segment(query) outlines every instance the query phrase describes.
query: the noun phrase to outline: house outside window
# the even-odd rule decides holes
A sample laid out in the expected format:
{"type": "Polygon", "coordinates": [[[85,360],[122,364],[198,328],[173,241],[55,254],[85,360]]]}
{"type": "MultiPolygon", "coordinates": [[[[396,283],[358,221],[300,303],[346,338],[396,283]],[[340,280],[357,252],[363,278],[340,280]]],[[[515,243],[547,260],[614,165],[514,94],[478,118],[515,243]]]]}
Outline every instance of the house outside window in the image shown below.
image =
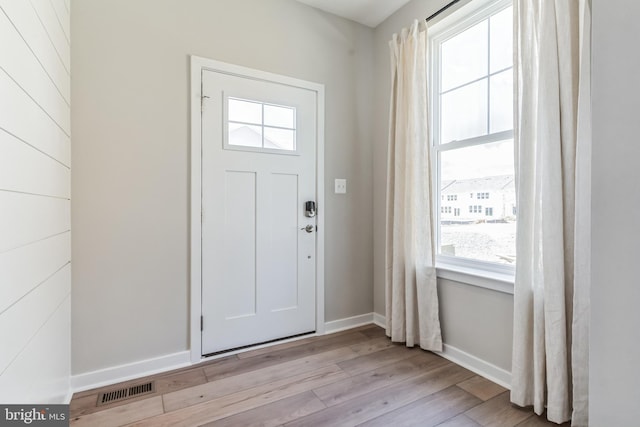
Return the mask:
{"type": "Polygon", "coordinates": [[[437,222],[438,266],[457,266],[476,270],[513,274],[515,262],[516,205],[514,171],[513,116],[513,9],[511,0],[477,0],[461,8],[429,29],[429,62],[432,139],[435,178],[434,201],[446,200],[453,209],[453,214],[440,215],[437,222]],[[461,200],[474,200],[483,201],[479,204],[466,203],[461,200]],[[469,194],[469,199],[456,196],[469,194]]]}

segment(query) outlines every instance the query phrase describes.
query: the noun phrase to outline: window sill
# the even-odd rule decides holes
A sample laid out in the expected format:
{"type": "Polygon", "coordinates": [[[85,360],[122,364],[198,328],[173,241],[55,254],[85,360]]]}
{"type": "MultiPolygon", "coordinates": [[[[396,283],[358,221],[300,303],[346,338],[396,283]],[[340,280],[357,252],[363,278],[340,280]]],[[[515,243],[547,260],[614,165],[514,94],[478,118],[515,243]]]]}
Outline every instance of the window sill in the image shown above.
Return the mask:
{"type": "Polygon", "coordinates": [[[437,277],[462,283],[513,295],[514,291],[514,275],[475,269],[449,264],[441,263],[437,263],[436,267],[437,273],[437,277]]]}

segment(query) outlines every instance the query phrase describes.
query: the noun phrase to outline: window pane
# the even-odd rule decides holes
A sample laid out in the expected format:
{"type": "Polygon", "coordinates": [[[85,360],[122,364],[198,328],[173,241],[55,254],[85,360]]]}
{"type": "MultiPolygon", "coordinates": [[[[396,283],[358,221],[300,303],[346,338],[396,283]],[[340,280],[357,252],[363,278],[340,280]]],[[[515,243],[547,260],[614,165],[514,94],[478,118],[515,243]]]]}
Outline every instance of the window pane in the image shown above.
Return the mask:
{"type": "Polygon", "coordinates": [[[491,73],[507,68],[512,66],[513,60],[513,8],[510,7],[495,15],[490,18],[491,35],[490,50],[491,60],[490,58],[491,69],[491,73]]]}
{"type": "Polygon", "coordinates": [[[488,63],[488,20],[485,20],[444,42],[441,46],[442,63],[441,70],[441,93],[487,75],[488,63]]]}
{"type": "Polygon", "coordinates": [[[295,108],[272,106],[274,105],[264,105],[264,124],[267,126],[283,127],[292,129],[295,128],[295,108]]]}
{"type": "Polygon", "coordinates": [[[278,149],[295,151],[295,130],[287,130],[264,127],[265,137],[265,143],[264,148],[278,149]]]}
{"type": "Polygon", "coordinates": [[[238,122],[251,123],[261,125],[262,123],[262,104],[258,103],[239,100],[238,99],[228,98],[228,120],[238,122]]]}
{"type": "Polygon", "coordinates": [[[469,85],[455,90],[441,96],[441,134],[440,143],[444,144],[452,141],[465,139],[487,134],[487,80],[485,79],[469,85]]]}
{"type": "Polygon", "coordinates": [[[510,69],[490,77],[491,90],[490,91],[490,132],[492,133],[513,129],[513,70],[510,69]]]}
{"type": "Polygon", "coordinates": [[[262,147],[262,128],[259,126],[253,126],[235,123],[228,123],[228,145],[255,147],[262,147]]]}
{"type": "Polygon", "coordinates": [[[441,192],[443,196],[458,195],[457,201],[449,201],[445,204],[460,215],[440,213],[440,253],[478,260],[507,264],[515,264],[515,245],[516,219],[514,214],[516,207],[513,161],[513,140],[493,143],[441,152],[441,192]]]}

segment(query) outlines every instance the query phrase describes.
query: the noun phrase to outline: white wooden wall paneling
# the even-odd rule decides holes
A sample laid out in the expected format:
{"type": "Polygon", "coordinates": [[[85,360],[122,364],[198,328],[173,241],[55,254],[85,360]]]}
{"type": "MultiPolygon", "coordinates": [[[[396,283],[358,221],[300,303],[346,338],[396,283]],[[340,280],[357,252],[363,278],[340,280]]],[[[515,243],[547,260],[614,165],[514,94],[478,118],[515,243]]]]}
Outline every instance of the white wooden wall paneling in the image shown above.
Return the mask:
{"type": "Polygon", "coordinates": [[[70,389],[70,296],[71,285],[70,214],[70,83],[69,3],[64,0],[0,0],[0,338],[0,403],[63,403],[68,400],[70,389]]]}
{"type": "Polygon", "coordinates": [[[16,0],[0,0],[0,8],[10,19],[13,24],[33,53],[38,59],[67,102],[70,103],[70,88],[69,69],[66,69],[52,42],[47,33],[41,24],[35,11],[28,0],[14,1],[16,0]]]}
{"type": "Polygon", "coordinates": [[[23,404],[29,402],[47,403],[54,402],[61,403],[68,400],[70,367],[70,297],[68,293],[64,300],[51,315],[48,320],[30,341],[15,360],[0,377],[0,402],[7,404],[23,404]]]}
{"type": "Polygon", "coordinates": [[[6,251],[56,235],[70,230],[70,201],[63,199],[30,195],[28,194],[0,191],[0,230],[0,236],[4,236],[0,242],[0,252],[6,251]]]}
{"type": "Polygon", "coordinates": [[[70,245],[70,232],[65,232],[10,251],[0,253],[0,317],[5,310],[27,294],[46,281],[69,263],[70,245]]]}
{"type": "MultiPolygon", "coordinates": [[[[23,350],[69,294],[70,290],[71,266],[67,265],[23,298],[19,303],[12,306],[0,315],[0,335],[3,341],[2,352],[0,352],[0,376],[6,371],[9,366],[23,350]]],[[[48,353],[53,353],[54,346],[48,353]]]]}
{"type": "Polygon", "coordinates": [[[70,136],[70,109],[69,105],[26,44],[4,13],[0,15],[0,55],[0,66],[43,110],[47,112],[64,131],[70,136]]]}
{"type": "Polygon", "coordinates": [[[51,0],[51,3],[55,11],[57,17],[60,23],[61,27],[65,34],[65,36],[68,42],[70,41],[70,16],[66,6],[63,0],[51,0]]]}
{"type": "Polygon", "coordinates": [[[70,199],[70,169],[66,166],[10,135],[0,130],[0,190],[5,190],[70,199]]]}
{"type": "Polygon", "coordinates": [[[8,132],[66,165],[70,166],[70,137],[38,106],[28,96],[4,71],[0,71],[0,120],[0,128],[8,132]]]}
{"type": "Polygon", "coordinates": [[[57,17],[50,0],[30,0],[33,7],[47,33],[60,57],[66,69],[70,71],[70,45],[57,17]]]}

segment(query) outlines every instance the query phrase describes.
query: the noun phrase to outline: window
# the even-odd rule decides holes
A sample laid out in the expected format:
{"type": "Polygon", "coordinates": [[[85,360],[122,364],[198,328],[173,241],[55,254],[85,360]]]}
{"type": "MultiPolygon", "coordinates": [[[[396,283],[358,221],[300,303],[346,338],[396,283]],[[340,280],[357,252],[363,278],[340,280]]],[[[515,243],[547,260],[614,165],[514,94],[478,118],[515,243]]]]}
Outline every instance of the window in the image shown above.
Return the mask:
{"type": "MultiPolygon", "coordinates": [[[[437,177],[434,191],[441,192],[446,185],[446,193],[469,194],[468,214],[455,212],[456,220],[438,221],[437,237],[438,249],[437,261],[439,265],[457,266],[511,274],[515,260],[516,207],[515,202],[513,127],[513,10],[511,0],[477,0],[451,14],[429,29],[431,92],[432,156],[437,177]],[[492,200],[491,207],[472,204],[474,200],[492,200]]],[[[442,199],[436,195],[435,203],[442,199]]]]}
{"type": "Polygon", "coordinates": [[[225,141],[225,148],[250,150],[255,151],[283,151],[296,152],[296,108],[263,103],[258,101],[226,97],[226,123],[227,129],[225,141]]]}

